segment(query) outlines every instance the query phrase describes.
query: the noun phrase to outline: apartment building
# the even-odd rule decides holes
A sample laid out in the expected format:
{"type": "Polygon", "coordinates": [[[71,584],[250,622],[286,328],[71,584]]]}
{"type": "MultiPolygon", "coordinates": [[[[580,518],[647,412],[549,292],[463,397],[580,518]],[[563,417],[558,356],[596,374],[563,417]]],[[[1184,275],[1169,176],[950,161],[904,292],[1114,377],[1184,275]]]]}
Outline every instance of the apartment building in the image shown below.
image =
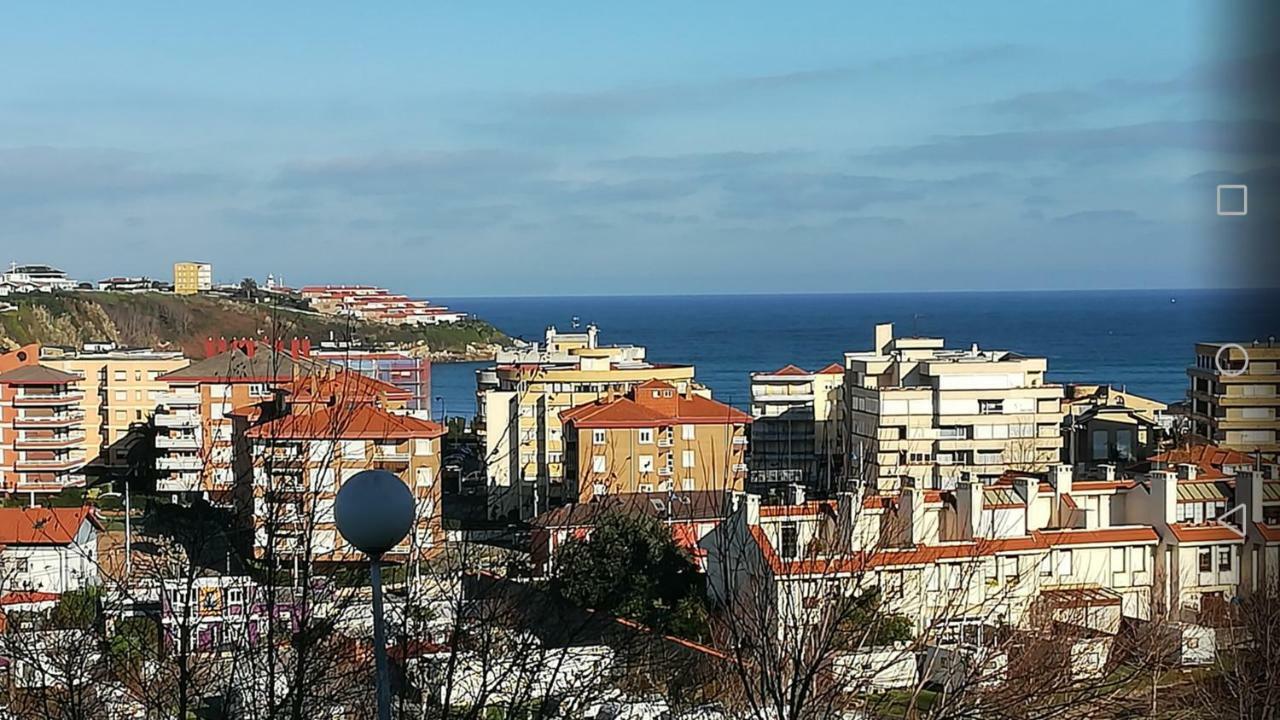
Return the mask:
{"type": "Polygon", "coordinates": [[[1277,432],[1280,427],[1280,391],[1280,371],[1276,368],[1280,359],[1280,346],[1269,340],[1264,343],[1227,343],[1221,342],[1197,343],[1195,347],[1196,363],[1186,371],[1190,381],[1188,392],[1189,415],[1192,432],[1221,447],[1246,452],[1259,451],[1273,458],[1280,450],[1277,432]]]}
{"type": "Polygon", "coordinates": [[[184,261],[175,263],[173,267],[173,290],[176,295],[188,295],[211,291],[212,287],[212,266],[208,263],[184,261]]]}
{"type": "Polygon", "coordinates": [[[148,349],[119,348],[109,343],[84,346],[79,350],[45,347],[41,349],[41,364],[79,376],[79,387],[84,397],[80,407],[86,416],[84,447],[86,457],[95,468],[126,467],[132,443],[141,438],[136,427],[148,423],[168,386],[160,376],[186,366],[190,361],[180,352],[148,349]]]}
{"type": "Polygon", "coordinates": [[[694,394],[691,388],[679,393],[673,384],[652,379],[634,386],[624,396],[609,396],[562,411],[564,443],[565,496],[576,502],[587,502],[596,497],[623,493],[688,492],[741,490],[747,474],[745,453],[750,416],[728,405],[694,394]]]}
{"type": "Polygon", "coordinates": [[[800,484],[820,493],[832,492],[835,478],[841,477],[843,455],[840,445],[840,410],[843,398],[844,366],[833,363],[813,373],[792,364],[770,372],[751,373],[751,399],[750,468],[749,485],[754,490],[768,495],[779,487],[800,484]]]}
{"type": "Polygon", "coordinates": [[[554,326],[547,329],[543,344],[498,353],[496,366],[477,372],[477,415],[485,433],[489,516],[527,519],[579,496],[575,491],[566,491],[565,442],[561,413],[570,408],[595,401],[612,393],[615,397],[646,381],[659,380],[669,384],[677,394],[710,395],[694,383],[694,366],[650,363],[642,346],[601,346],[595,325],[580,332],[558,332],[554,326]]]}
{"type": "Polygon", "coordinates": [[[400,388],[409,394],[408,409],[416,411],[433,412],[431,392],[431,363],[427,357],[415,357],[405,352],[392,350],[366,350],[324,347],[311,353],[311,357],[326,361],[400,388]]]}
{"type": "Polygon", "coordinates": [[[0,491],[7,493],[34,493],[57,492],[67,487],[85,484],[82,469],[86,462],[83,402],[85,394],[79,388],[79,376],[38,364],[38,346],[30,345],[0,356],[0,491]]]}
{"type": "Polygon", "coordinates": [[[427,301],[411,299],[405,295],[393,293],[387,289],[368,285],[312,285],[301,288],[300,293],[318,312],[347,316],[367,321],[403,325],[428,325],[452,323],[465,319],[465,313],[450,311],[447,307],[434,305],[427,301]]]}
{"type": "Polygon", "coordinates": [[[849,452],[846,476],[889,491],[909,477],[920,487],[952,488],[962,481],[993,482],[1007,470],[1039,471],[1058,461],[1062,451],[1063,387],[1046,382],[1047,360],[1002,350],[981,350],[976,344],[967,350],[946,350],[943,338],[894,337],[892,324],[876,325],[874,350],[845,353],[843,446],[849,452]]]}
{"type": "Polygon", "coordinates": [[[19,292],[45,292],[74,290],[77,286],[76,281],[69,278],[66,272],[53,266],[38,264],[22,264],[12,263],[6,272],[0,273],[0,282],[19,292]]]}
{"type": "Polygon", "coordinates": [[[387,410],[377,398],[342,387],[340,380],[322,382],[312,389],[290,391],[283,416],[254,423],[243,433],[249,442],[238,444],[237,476],[252,478],[251,501],[241,500],[240,512],[247,525],[253,529],[253,556],[264,559],[273,543],[275,557],[297,557],[320,561],[354,561],[364,558],[358,549],[345,543],[334,523],[334,502],[339,488],[355,473],[369,469],[385,469],[403,480],[414,492],[418,520],[412,533],[388,554],[391,558],[430,554],[440,548],[444,540],[440,522],[441,490],[439,481],[441,442],[446,430],[439,424],[387,410]]]}
{"type": "Polygon", "coordinates": [[[1108,386],[1070,384],[1065,387],[1064,410],[1064,430],[1067,442],[1065,459],[1068,463],[1089,465],[1110,464],[1126,465],[1145,460],[1159,450],[1159,445],[1172,425],[1172,417],[1167,414],[1167,404],[1108,386]]]}
{"type": "Polygon", "coordinates": [[[222,342],[205,347],[208,357],[157,378],[167,385],[167,391],[160,394],[155,416],[158,481],[158,492],[201,494],[214,503],[233,505],[236,479],[234,457],[238,409],[251,408],[272,399],[287,386],[297,388],[308,382],[338,379],[350,390],[361,389],[378,397],[389,408],[402,409],[409,396],[403,390],[306,356],[304,343],[293,341],[288,347],[249,340],[222,342]]]}

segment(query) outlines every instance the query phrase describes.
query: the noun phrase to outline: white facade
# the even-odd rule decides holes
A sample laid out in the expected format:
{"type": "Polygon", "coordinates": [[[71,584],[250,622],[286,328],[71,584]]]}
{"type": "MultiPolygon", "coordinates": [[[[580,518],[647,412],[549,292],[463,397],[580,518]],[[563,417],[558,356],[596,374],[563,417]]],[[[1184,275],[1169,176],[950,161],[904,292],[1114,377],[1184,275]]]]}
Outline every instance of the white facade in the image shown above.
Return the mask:
{"type": "Polygon", "coordinates": [[[24,591],[62,593],[100,584],[97,543],[99,532],[87,517],[80,525],[72,542],[66,545],[46,544],[7,544],[0,553],[0,566],[4,569],[0,581],[5,592],[24,591]]]}

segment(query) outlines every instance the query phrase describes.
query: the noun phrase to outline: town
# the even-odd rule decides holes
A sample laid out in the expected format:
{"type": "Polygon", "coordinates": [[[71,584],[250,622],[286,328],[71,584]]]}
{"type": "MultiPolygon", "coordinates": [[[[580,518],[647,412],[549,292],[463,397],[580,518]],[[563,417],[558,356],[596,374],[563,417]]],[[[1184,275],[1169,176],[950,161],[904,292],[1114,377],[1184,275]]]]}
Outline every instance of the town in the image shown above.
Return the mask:
{"type": "MultiPolygon", "coordinates": [[[[1048,358],[900,333],[892,323],[876,324],[823,367],[782,366],[751,373],[749,403],[728,405],[678,357],[651,358],[645,346],[602,343],[603,328],[573,324],[500,349],[477,375],[471,421],[432,413],[431,364],[400,346],[285,334],[207,338],[199,349],[25,343],[0,353],[0,661],[7,711],[18,717],[372,717],[375,618],[364,555],[338,528],[334,498],[349,479],[371,468],[399,477],[415,499],[412,532],[382,557],[393,703],[401,717],[725,718],[1036,717],[1026,709],[1068,703],[1081,718],[1188,712],[1275,658],[1250,640],[1273,619],[1280,568],[1280,348],[1272,338],[1205,339],[1186,349],[1186,400],[1171,405],[1107,385],[1050,381],[1048,358]]],[[[0,277],[1,317],[29,298],[81,292],[253,295],[257,302],[388,326],[461,323],[467,314],[368,285],[214,284],[209,264],[179,262],[170,281],[120,276],[82,285],[49,265],[14,265],[0,277]]]]}

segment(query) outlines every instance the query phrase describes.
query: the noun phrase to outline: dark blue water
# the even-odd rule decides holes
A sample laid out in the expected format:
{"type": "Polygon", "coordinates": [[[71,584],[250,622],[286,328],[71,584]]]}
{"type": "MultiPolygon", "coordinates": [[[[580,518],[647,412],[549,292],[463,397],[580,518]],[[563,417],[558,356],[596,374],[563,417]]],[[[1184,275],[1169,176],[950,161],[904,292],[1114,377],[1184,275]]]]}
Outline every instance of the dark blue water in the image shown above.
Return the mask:
{"type": "MultiPolygon", "coordinates": [[[[971,344],[1048,357],[1051,381],[1108,383],[1167,402],[1183,399],[1187,383],[1185,368],[1194,363],[1194,342],[1210,340],[1246,341],[1280,334],[1276,321],[1276,296],[1256,291],[1166,290],[1162,291],[1119,291],[625,297],[459,298],[442,302],[485,318],[509,334],[532,340],[541,338],[547,324],[568,330],[573,316],[600,326],[602,343],[645,345],[651,361],[695,364],[697,380],[710,386],[717,398],[742,407],[748,403],[749,373],[794,363],[810,370],[841,361],[843,351],[871,349],[874,324],[891,320],[898,336],[914,334],[946,337],[948,347],[967,348],[971,344]]],[[[450,416],[474,413],[474,372],[483,362],[433,366],[433,393],[445,397],[450,416]]]]}

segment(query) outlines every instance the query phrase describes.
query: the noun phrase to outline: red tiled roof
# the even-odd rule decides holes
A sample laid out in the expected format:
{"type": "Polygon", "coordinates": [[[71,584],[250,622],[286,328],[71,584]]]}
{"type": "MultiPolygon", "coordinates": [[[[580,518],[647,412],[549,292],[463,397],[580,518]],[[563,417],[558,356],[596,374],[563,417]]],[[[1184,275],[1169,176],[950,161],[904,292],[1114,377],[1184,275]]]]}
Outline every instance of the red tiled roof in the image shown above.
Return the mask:
{"type": "Polygon", "coordinates": [[[31,364],[18,367],[0,375],[0,384],[15,385],[27,384],[46,385],[63,385],[79,382],[80,376],[37,364],[31,364]]]}
{"type": "Polygon", "coordinates": [[[842,374],[845,372],[845,368],[839,363],[832,363],[816,372],[819,374],[842,374]]]}
{"type": "Polygon", "coordinates": [[[753,525],[750,530],[766,561],[776,575],[803,575],[851,573],[874,570],[879,568],[931,564],[940,561],[982,557],[1004,553],[1027,552],[1065,546],[1130,544],[1153,544],[1159,541],[1154,528],[1144,526],[1126,527],[1122,526],[1093,530],[1070,529],[1035,531],[1029,536],[995,539],[932,546],[920,545],[903,548],[887,548],[841,555],[782,562],[762,529],[753,525]]]}
{"type": "Polygon", "coordinates": [[[371,404],[346,404],[334,406],[320,406],[304,410],[296,410],[289,415],[252,428],[247,433],[248,437],[260,439],[392,439],[431,438],[443,436],[447,431],[437,423],[408,416],[396,415],[371,404]]]}
{"type": "Polygon", "coordinates": [[[1268,525],[1260,522],[1255,522],[1255,527],[1266,543],[1280,543],[1280,527],[1268,525]]]}
{"type": "Polygon", "coordinates": [[[1206,444],[1202,444],[1183,449],[1177,449],[1164,452],[1148,458],[1147,462],[1153,465],[1160,463],[1168,465],[1174,465],[1187,463],[1197,465],[1204,469],[1213,468],[1220,469],[1225,465],[1254,465],[1255,459],[1251,456],[1237,451],[1206,444]]]}
{"type": "Polygon", "coordinates": [[[33,591],[17,591],[7,593],[0,597],[0,606],[9,606],[42,603],[51,603],[59,601],[61,596],[56,593],[33,591]]]}
{"type": "Polygon", "coordinates": [[[774,375],[787,376],[807,375],[812,374],[807,371],[793,364],[789,364],[768,374],[774,375]]]}
{"type": "Polygon", "coordinates": [[[1243,542],[1243,535],[1239,530],[1219,524],[1209,525],[1191,525],[1183,523],[1174,523],[1169,526],[1172,533],[1179,543],[1230,542],[1243,542]]]}
{"type": "Polygon", "coordinates": [[[86,520],[101,531],[103,527],[90,506],[83,506],[78,508],[0,508],[0,545],[68,545],[73,541],[81,526],[86,520]]]}
{"type": "Polygon", "coordinates": [[[746,424],[751,422],[751,416],[729,405],[697,395],[688,396],[680,395],[673,398],[676,409],[674,414],[666,414],[653,407],[643,405],[628,397],[595,401],[564,410],[559,414],[563,423],[573,422],[579,428],[634,427],[653,427],[665,424],[746,424]]]}

